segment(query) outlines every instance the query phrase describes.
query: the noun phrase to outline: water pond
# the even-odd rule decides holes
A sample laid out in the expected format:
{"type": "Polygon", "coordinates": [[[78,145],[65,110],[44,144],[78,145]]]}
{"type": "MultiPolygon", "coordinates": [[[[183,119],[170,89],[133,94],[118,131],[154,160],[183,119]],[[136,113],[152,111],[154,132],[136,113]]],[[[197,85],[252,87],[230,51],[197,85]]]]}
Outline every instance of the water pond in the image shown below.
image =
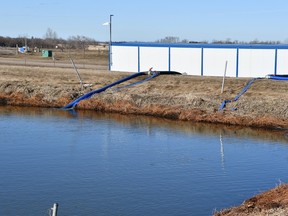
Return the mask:
{"type": "Polygon", "coordinates": [[[284,133],[221,125],[199,124],[144,117],[99,113],[90,111],[72,112],[50,109],[14,108],[16,107],[0,107],[0,129],[1,133],[0,150],[0,215],[11,216],[22,215],[48,215],[48,210],[55,202],[59,203],[58,216],[67,215],[95,215],[99,216],[130,215],[145,216],[150,215],[165,216],[212,215],[215,210],[241,204],[244,200],[258,193],[274,187],[281,182],[288,182],[288,140],[284,133]]]}

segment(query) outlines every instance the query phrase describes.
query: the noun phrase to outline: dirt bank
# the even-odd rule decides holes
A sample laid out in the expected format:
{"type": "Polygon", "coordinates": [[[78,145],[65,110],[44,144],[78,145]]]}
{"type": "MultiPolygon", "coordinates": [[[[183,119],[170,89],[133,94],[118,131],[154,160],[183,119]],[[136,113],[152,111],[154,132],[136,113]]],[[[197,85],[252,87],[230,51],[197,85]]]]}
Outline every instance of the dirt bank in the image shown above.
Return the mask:
{"type": "MultiPolygon", "coordinates": [[[[219,107],[224,99],[232,99],[238,94],[249,80],[242,78],[226,78],[224,93],[221,95],[221,87],[222,79],[218,77],[206,77],[161,75],[152,80],[133,87],[114,92],[112,90],[108,90],[78,104],[77,109],[87,109],[133,114],[149,115],[174,119],[202,122],[220,123],[256,127],[288,129],[288,82],[263,79],[257,80],[245,94],[236,102],[231,103],[222,111],[218,111],[219,107]]],[[[31,106],[48,107],[61,107],[88,91],[99,88],[130,74],[127,73],[112,72],[89,69],[83,69],[79,70],[83,81],[92,85],[82,91],[75,72],[72,68],[38,67],[0,65],[0,105],[7,105],[31,106]]],[[[144,79],[141,77],[135,80],[144,79]]]]}

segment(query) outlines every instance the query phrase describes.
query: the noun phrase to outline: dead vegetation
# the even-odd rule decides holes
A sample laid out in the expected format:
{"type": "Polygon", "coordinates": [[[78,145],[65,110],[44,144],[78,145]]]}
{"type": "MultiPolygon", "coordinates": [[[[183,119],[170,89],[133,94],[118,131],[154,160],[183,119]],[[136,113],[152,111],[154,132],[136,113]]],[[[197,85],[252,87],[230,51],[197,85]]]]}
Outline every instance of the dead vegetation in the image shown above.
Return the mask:
{"type": "Polygon", "coordinates": [[[288,184],[281,184],[275,188],[266,192],[262,193],[251,198],[247,200],[242,204],[240,206],[227,209],[213,215],[216,216],[263,216],[267,215],[272,216],[288,216],[288,184]]]}
{"type": "MultiPolygon", "coordinates": [[[[225,91],[221,95],[221,78],[217,77],[206,77],[186,76],[162,75],[134,87],[122,89],[119,91],[108,90],[103,93],[94,96],[88,100],[80,102],[76,109],[91,109],[109,112],[116,112],[128,114],[134,114],[149,115],[174,119],[202,122],[222,123],[227,124],[257,127],[288,129],[288,97],[287,93],[288,87],[288,82],[262,79],[255,82],[251,87],[237,102],[229,103],[225,109],[221,111],[218,110],[221,104],[224,99],[231,99],[242,90],[249,79],[239,78],[227,78],[225,86],[225,91]]],[[[127,73],[112,72],[89,69],[81,69],[80,72],[82,79],[85,83],[91,84],[91,88],[81,90],[77,76],[73,68],[35,67],[12,66],[0,65],[0,97],[3,104],[26,106],[61,107],[88,91],[102,87],[130,74],[127,73]]],[[[136,80],[144,79],[141,77],[136,80]]]]}
{"type": "Polygon", "coordinates": [[[29,52],[25,53],[17,53],[15,48],[0,47],[0,64],[18,65],[27,66],[37,66],[67,67],[71,67],[70,58],[76,63],[79,68],[85,68],[86,66],[91,67],[101,66],[106,69],[108,68],[108,50],[107,46],[102,49],[93,50],[81,49],[48,49],[52,51],[52,57],[44,58],[42,55],[41,49],[33,50],[29,52]]]}

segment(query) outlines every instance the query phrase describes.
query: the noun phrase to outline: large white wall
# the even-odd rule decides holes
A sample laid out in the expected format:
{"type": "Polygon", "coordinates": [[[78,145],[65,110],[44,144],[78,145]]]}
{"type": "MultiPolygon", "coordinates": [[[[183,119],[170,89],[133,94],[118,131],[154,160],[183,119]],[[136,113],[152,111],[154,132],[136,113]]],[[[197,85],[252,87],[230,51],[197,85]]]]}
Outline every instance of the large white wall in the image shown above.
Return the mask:
{"type": "Polygon", "coordinates": [[[169,44],[165,45],[157,45],[141,43],[133,45],[133,46],[124,44],[112,46],[112,61],[111,70],[116,71],[138,72],[143,71],[148,71],[152,66],[154,70],[163,71],[176,71],[189,74],[187,75],[220,76],[224,75],[226,61],[227,65],[226,76],[233,77],[264,77],[268,74],[288,74],[288,45],[278,46],[273,46],[241,45],[199,45],[175,45],[169,46],[169,44]]]}

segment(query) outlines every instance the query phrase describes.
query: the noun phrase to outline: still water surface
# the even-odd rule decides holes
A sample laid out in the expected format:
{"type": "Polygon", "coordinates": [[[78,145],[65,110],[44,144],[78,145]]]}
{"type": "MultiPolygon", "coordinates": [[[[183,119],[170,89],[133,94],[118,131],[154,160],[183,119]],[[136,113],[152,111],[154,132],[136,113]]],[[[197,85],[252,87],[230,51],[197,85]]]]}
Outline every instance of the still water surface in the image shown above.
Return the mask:
{"type": "Polygon", "coordinates": [[[152,118],[106,114],[86,111],[74,113],[48,109],[29,109],[0,107],[0,129],[1,133],[0,152],[0,215],[10,216],[48,215],[48,210],[55,202],[59,203],[58,216],[67,215],[95,215],[99,216],[130,215],[145,216],[149,215],[166,216],[211,215],[216,210],[240,204],[246,199],[260,192],[276,186],[280,182],[288,182],[288,140],[283,134],[257,130],[163,120],[152,118]]]}

